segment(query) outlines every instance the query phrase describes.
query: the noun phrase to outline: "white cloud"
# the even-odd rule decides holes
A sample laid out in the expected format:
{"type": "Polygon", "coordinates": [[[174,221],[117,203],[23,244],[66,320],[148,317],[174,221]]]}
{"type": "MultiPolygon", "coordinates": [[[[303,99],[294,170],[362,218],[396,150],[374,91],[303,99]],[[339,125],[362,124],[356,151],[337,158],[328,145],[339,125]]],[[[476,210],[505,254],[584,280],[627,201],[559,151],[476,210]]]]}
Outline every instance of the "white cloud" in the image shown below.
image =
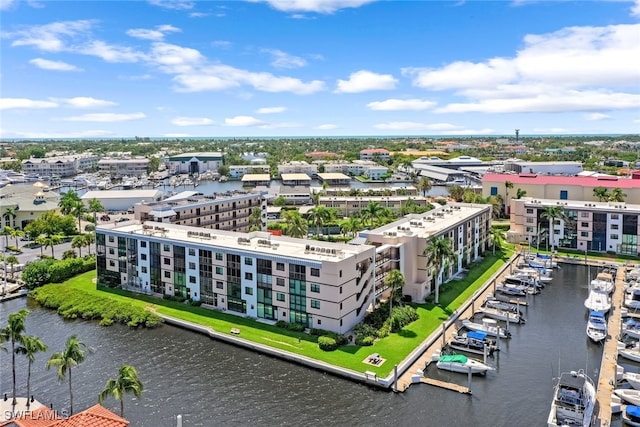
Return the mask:
{"type": "Polygon", "coordinates": [[[272,60],[271,65],[277,68],[288,68],[288,69],[305,67],[307,65],[307,61],[303,58],[292,55],[277,49],[263,49],[262,52],[266,53],[272,56],[272,60]]]}
{"type": "Polygon", "coordinates": [[[13,0],[0,0],[0,10],[8,10],[12,8],[15,4],[15,1],[13,0]]]}
{"type": "Polygon", "coordinates": [[[232,118],[225,118],[225,125],[235,127],[247,127],[264,125],[265,123],[262,121],[250,116],[236,116],[232,118]]]}
{"type": "Polygon", "coordinates": [[[177,117],[171,120],[171,124],[178,126],[209,126],[214,124],[214,121],[211,119],[203,117],[177,117]]]}
{"type": "Polygon", "coordinates": [[[376,101],[368,103],[367,107],[372,110],[379,111],[420,111],[429,109],[436,105],[436,103],[432,101],[417,99],[388,99],[384,101],[376,101]]]}
{"type": "Polygon", "coordinates": [[[338,128],[338,126],[334,124],[322,124],[315,127],[313,128],[316,130],[332,130],[338,128]]]}
{"type": "Polygon", "coordinates": [[[535,128],[534,127],[533,132],[541,134],[556,134],[575,133],[580,133],[573,130],[568,129],[564,128],[559,128],[555,127],[553,128],[535,128]]]}
{"type": "Polygon", "coordinates": [[[74,116],[62,118],[62,120],[66,121],[81,122],[122,122],[129,121],[138,120],[146,118],[145,114],[141,112],[124,114],[114,113],[94,113],[86,114],[79,116],[74,116]]]}
{"type": "Polygon", "coordinates": [[[400,131],[411,130],[420,130],[443,131],[448,131],[462,129],[461,127],[446,123],[440,123],[430,124],[408,121],[393,121],[395,122],[382,123],[372,126],[377,129],[384,130],[396,130],[400,131]]]}
{"type": "Polygon", "coordinates": [[[0,98],[0,110],[19,109],[40,109],[55,108],[59,106],[57,103],[50,101],[34,100],[26,98],[0,98]]]}
{"type": "Polygon", "coordinates": [[[636,17],[640,17],[640,0],[635,0],[634,4],[632,6],[630,11],[632,16],[636,17]]]}
{"type": "Polygon", "coordinates": [[[215,47],[223,49],[228,49],[232,47],[233,43],[229,41],[225,40],[216,40],[211,43],[213,47],[215,47]]]}
{"type": "Polygon", "coordinates": [[[450,104],[434,110],[440,113],[458,113],[479,112],[490,113],[594,111],[640,108],[640,99],[636,89],[640,86],[640,45],[637,41],[637,35],[640,31],[640,24],[599,27],[568,27],[552,33],[524,36],[524,46],[511,58],[492,58],[480,63],[455,62],[437,69],[405,68],[403,74],[412,78],[415,86],[430,90],[452,90],[457,96],[467,98],[461,102],[450,104]]]}
{"type": "Polygon", "coordinates": [[[176,10],[190,10],[195,6],[195,2],[190,0],[149,0],[149,3],[152,5],[167,9],[176,10]]]}
{"type": "Polygon", "coordinates": [[[69,50],[67,39],[82,35],[87,34],[93,25],[94,21],[88,20],[79,20],[77,21],[64,21],[56,22],[39,26],[33,26],[12,32],[7,32],[3,36],[14,40],[11,45],[14,46],[32,46],[42,51],[57,52],[69,50]]]}
{"type": "Polygon", "coordinates": [[[607,119],[611,119],[611,116],[601,113],[592,113],[587,115],[586,115],[585,119],[589,121],[598,121],[607,119]]]}
{"type": "Polygon", "coordinates": [[[82,69],[75,66],[71,64],[66,63],[62,61],[54,61],[41,58],[34,58],[28,62],[39,68],[47,70],[62,71],[82,71],[82,69]]]}
{"type": "Polygon", "coordinates": [[[162,71],[173,74],[182,73],[189,73],[199,64],[203,62],[205,58],[201,55],[199,51],[195,49],[182,47],[172,44],[158,42],[153,44],[149,56],[149,60],[156,65],[160,67],[162,71]]]}
{"type": "Polygon", "coordinates": [[[262,107],[264,108],[260,108],[255,112],[258,114],[272,114],[281,113],[287,110],[287,108],[285,107],[262,107]]]}
{"type": "Polygon", "coordinates": [[[336,93],[356,93],[374,90],[389,90],[394,89],[397,81],[391,74],[378,74],[365,70],[361,70],[351,74],[348,80],[338,80],[337,85],[336,93]]]}
{"type": "Polygon", "coordinates": [[[147,40],[159,41],[163,39],[166,33],[175,32],[181,32],[181,30],[171,25],[158,25],[155,30],[138,28],[140,29],[131,29],[126,31],[126,34],[132,37],[147,40]]]}
{"type": "Polygon", "coordinates": [[[77,52],[87,55],[97,56],[107,62],[114,63],[134,63],[142,60],[146,58],[145,54],[130,47],[124,46],[112,45],[100,40],[95,40],[77,49],[77,52]]]}
{"type": "Polygon", "coordinates": [[[199,18],[209,16],[209,14],[208,13],[198,12],[192,12],[188,14],[190,15],[189,16],[193,18],[199,18]]]}
{"type": "Polygon", "coordinates": [[[116,106],[117,103],[110,101],[98,99],[90,97],[76,97],[72,98],[54,98],[51,100],[63,103],[73,108],[95,108],[116,106]]]}
{"type": "Polygon", "coordinates": [[[374,1],[376,0],[249,0],[256,2],[265,2],[275,9],[286,12],[311,12],[327,14],[331,14],[341,9],[348,8],[356,8],[374,1]]]}

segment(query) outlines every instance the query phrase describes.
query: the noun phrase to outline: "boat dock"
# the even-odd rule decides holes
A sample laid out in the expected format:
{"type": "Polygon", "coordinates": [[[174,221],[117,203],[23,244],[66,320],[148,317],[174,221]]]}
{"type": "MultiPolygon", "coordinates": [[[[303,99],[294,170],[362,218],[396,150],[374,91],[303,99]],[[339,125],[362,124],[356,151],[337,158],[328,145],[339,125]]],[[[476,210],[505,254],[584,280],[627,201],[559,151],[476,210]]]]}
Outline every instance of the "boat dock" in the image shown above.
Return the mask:
{"type": "Polygon", "coordinates": [[[627,267],[619,265],[616,277],[615,289],[612,296],[611,307],[611,311],[608,320],[608,329],[609,333],[604,345],[603,353],[597,387],[597,401],[599,405],[599,412],[598,416],[599,426],[610,426],[612,415],[612,393],[616,386],[616,372],[618,352],[617,346],[618,338],[622,324],[621,313],[624,301],[624,279],[627,267]]]}
{"type": "Polygon", "coordinates": [[[467,387],[452,383],[442,381],[430,378],[424,377],[420,377],[420,383],[428,384],[434,386],[454,391],[465,394],[471,394],[471,390],[467,387]]]}

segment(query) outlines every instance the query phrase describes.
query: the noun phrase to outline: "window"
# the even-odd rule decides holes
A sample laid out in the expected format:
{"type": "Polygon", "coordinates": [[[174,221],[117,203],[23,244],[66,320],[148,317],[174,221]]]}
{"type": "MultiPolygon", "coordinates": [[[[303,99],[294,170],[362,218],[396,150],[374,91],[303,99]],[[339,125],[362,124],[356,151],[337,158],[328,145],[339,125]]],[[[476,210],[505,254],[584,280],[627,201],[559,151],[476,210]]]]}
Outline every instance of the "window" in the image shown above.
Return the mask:
{"type": "Polygon", "coordinates": [[[188,267],[189,265],[189,269],[193,270],[197,267],[196,266],[194,262],[189,262],[188,267]]]}
{"type": "Polygon", "coordinates": [[[168,244],[163,244],[163,251],[165,252],[169,252],[170,250],[170,245],[168,244]]]}
{"type": "Polygon", "coordinates": [[[165,278],[169,278],[171,277],[171,273],[168,271],[164,271],[164,276],[165,278]]]}
{"type": "Polygon", "coordinates": [[[581,233],[581,237],[587,237],[589,236],[589,232],[585,231],[582,231],[581,233]]]}
{"type": "Polygon", "coordinates": [[[342,278],[342,270],[339,270],[339,277],[342,278]]]}
{"type": "Polygon", "coordinates": [[[566,190],[561,190],[560,193],[560,199],[563,200],[567,200],[568,198],[568,191],[566,190]]]}
{"type": "Polygon", "coordinates": [[[143,273],[147,273],[147,267],[143,266],[142,268],[141,266],[141,272],[143,273]]]}
{"type": "Polygon", "coordinates": [[[581,212],[580,217],[583,218],[588,218],[589,216],[589,212],[581,212]]]}
{"type": "Polygon", "coordinates": [[[222,281],[216,281],[216,288],[219,289],[223,289],[224,286],[222,281]]]}
{"type": "Polygon", "coordinates": [[[109,236],[108,239],[109,242],[113,243],[115,241],[114,236],[109,236]]]}
{"type": "Polygon", "coordinates": [[[279,263],[279,261],[276,265],[276,270],[280,271],[284,271],[285,267],[284,269],[284,263],[279,263]]]}
{"type": "Polygon", "coordinates": [[[146,259],[147,261],[147,255],[145,254],[141,254],[141,260],[145,261],[146,259]]]}
{"type": "Polygon", "coordinates": [[[215,257],[216,260],[218,261],[222,261],[223,259],[223,254],[221,253],[216,252],[215,257]]]}
{"type": "Polygon", "coordinates": [[[196,254],[196,252],[194,248],[189,248],[188,252],[189,256],[195,256],[196,254]]]}
{"type": "Polygon", "coordinates": [[[244,259],[244,263],[245,265],[252,266],[253,264],[253,259],[251,258],[245,257],[244,259]]]}
{"type": "Polygon", "coordinates": [[[611,234],[610,237],[610,239],[615,240],[619,239],[619,235],[617,234],[611,234]]]}
{"type": "Polygon", "coordinates": [[[310,291],[315,293],[319,293],[320,291],[320,285],[315,283],[311,283],[310,287],[310,291]]]}
{"type": "Polygon", "coordinates": [[[145,241],[141,241],[140,244],[142,248],[146,248],[147,246],[147,242],[145,241]]]}
{"type": "Polygon", "coordinates": [[[320,276],[320,270],[316,268],[311,268],[311,276],[318,277],[320,276]]]}
{"type": "Polygon", "coordinates": [[[531,208],[527,208],[526,211],[527,214],[533,214],[534,212],[535,211],[531,208]]]}
{"type": "Polygon", "coordinates": [[[617,224],[612,224],[611,227],[612,230],[617,230],[619,229],[619,225],[617,224]]]}
{"type": "Polygon", "coordinates": [[[163,262],[165,266],[166,265],[170,265],[170,258],[165,257],[163,262]]]}
{"type": "Polygon", "coordinates": [[[285,281],[284,278],[276,278],[276,285],[279,286],[283,286],[285,285],[285,281]]]}
{"type": "Polygon", "coordinates": [[[534,218],[526,218],[526,223],[534,223],[534,218]]]}
{"type": "Polygon", "coordinates": [[[253,280],[253,276],[252,273],[248,272],[245,272],[245,280],[253,280]]]}
{"type": "Polygon", "coordinates": [[[224,270],[223,267],[217,266],[216,269],[216,274],[220,275],[224,274],[224,270]]]}
{"type": "Polygon", "coordinates": [[[114,248],[109,248],[109,254],[113,255],[114,253],[115,255],[115,251],[114,248]]]}
{"type": "Polygon", "coordinates": [[[316,300],[311,300],[311,308],[318,309],[320,308],[320,301],[316,300]]]}
{"type": "Polygon", "coordinates": [[[253,295],[253,288],[249,287],[245,287],[245,294],[248,295],[253,295]]]}
{"type": "Polygon", "coordinates": [[[533,233],[535,231],[534,228],[535,227],[526,227],[526,233],[533,233]]]}
{"type": "Polygon", "coordinates": [[[193,284],[197,283],[196,282],[196,277],[194,276],[189,276],[189,282],[193,284]]]}
{"type": "Polygon", "coordinates": [[[321,319],[317,319],[317,324],[320,325],[321,325],[321,319]]]}
{"type": "Polygon", "coordinates": [[[498,188],[494,186],[492,186],[490,190],[490,195],[494,196],[498,195],[498,188]]]}
{"type": "Polygon", "coordinates": [[[589,223],[587,222],[581,222],[581,227],[585,228],[589,227],[589,223]]]}
{"type": "Polygon", "coordinates": [[[619,219],[619,215],[617,214],[612,214],[611,217],[612,220],[617,220],[619,219]]]}
{"type": "Polygon", "coordinates": [[[109,263],[109,264],[111,267],[115,267],[115,262],[114,260],[110,260],[109,263]]]}
{"type": "Polygon", "coordinates": [[[283,293],[277,293],[277,301],[281,301],[281,302],[285,301],[285,294],[283,293]]]}

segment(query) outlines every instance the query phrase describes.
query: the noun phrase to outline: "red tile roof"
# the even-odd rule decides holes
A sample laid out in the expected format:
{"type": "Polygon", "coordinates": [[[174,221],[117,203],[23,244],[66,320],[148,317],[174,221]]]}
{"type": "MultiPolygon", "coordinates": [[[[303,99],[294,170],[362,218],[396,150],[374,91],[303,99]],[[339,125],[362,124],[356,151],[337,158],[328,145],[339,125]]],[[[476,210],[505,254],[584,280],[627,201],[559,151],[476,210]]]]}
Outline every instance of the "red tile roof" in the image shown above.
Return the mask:
{"type": "Polygon", "coordinates": [[[54,425],[57,421],[63,419],[56,412],[45,406],[32,411],[20,413],[18,417],[11,420],[0,422],[0,426],[32,427],[49,427],[54,425]]]}
{"type": "Polygon", "coordinates": [[[516,186],[520,184],[555,185],[578,185],[586,187],[592,187],[619,188],[623,189],[640,188],[640,179],[631,179],[624,177],[602,177],[578,176],[562,176],[546,175],[524,174],[517,175],[515,174],[500,174],[490,173],[484,175],[483,182],[494,182],[503,183],[507,181],[511,182],[516,186]]]}
{"type": "Polygon", "coordinates": [[[377,153],[384,154],[389,154],[389,151],[385,149],[364,149],[359,152],[362,154],[373,154],[377,153]]]}
{"type": "Polygon", "coordinates": [[[79,413],[73,415],[65,419],[61,418],[56,412],[46,407],[43,407],[15,419],[0,423],[0,426],[37,427],[127,427],[129,422],[105,408],[102,405],[98,404],[79,413]]]}

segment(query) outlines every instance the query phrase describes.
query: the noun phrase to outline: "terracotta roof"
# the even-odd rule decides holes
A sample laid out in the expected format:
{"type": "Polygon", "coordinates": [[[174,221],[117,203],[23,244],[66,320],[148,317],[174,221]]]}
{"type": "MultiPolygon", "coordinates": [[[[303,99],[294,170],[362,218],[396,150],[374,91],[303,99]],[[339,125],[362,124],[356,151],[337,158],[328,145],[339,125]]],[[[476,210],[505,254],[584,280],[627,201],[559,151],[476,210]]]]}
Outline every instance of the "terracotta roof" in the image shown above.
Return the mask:
{"type": "Polygon", "coordinates": [[[27,413],[23,413],[18,417],[11,420],[0,422],[0,426],[32,427],[52,427],[57,421],[62,419],[56,412],[45,406],[34,410],[27,413]]]}
{"type": "Polygon", "coordinates": [[[640,188],[640,179],[631,179],[623,177],[602,177],[580,176],[561,176],[547,175],[525,174],[515,175],[517,174],[496,174],[491,173],[483,175],[483,182],[491,183],[492,182],[503,183],[510,180],[514,185],[523,184],[552,185],[578,185],[586,187],[597,187],[629,189],[634,188],[640,188]]]}
{"type": "Polygon", "coordinates": [[[99,404],[98,404],[85,410],[66,419],[57,422],[50,427],[126,427],[130,424],[128,421],[115,414],[99,404]]]}

